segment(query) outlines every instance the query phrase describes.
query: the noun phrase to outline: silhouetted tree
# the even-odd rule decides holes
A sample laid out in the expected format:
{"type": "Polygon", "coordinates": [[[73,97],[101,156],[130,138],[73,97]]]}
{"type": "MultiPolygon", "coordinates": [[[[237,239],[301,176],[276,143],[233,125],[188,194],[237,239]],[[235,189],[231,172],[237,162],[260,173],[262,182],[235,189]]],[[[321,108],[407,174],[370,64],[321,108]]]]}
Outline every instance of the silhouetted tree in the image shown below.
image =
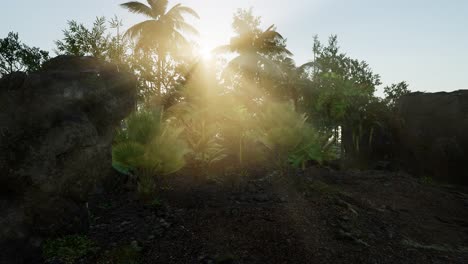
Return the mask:
{"type": "Polygon", "coordinates": [[[404,95],[410,93],[410,90],[408,89],[409,85],[404,81],[399,83],[384,87],[385,101],[390,108],[394,108],[399,98],[404,95]]]}
{"type": "Polygon", "coordinates": [[[20,41],[17,33],[10,32],[6,38],[0,40],[0,76],[12,73],[18,71],[23,71],[30,72],[38,70],[41,66],[49,57],[48,52],[40,49],[36,47],[30,47],[20,41]]]}
{"type": "Polygon", "coordinates": [[[239,9],[234,16],[233,25],[233,29],[237,35],[231,39],[230,44],[221,46],[215,49],[216,52],[223,53],[232,52],[238,55],[228,63],[225,75],[232,77],[239,73],[242,78],[240,86],[251,90],[247,92],[253,97],[258,97],[266,91],[261,91],[259,82],[262,73],[281,74],[281,70],[273,59],[276,55],[285,58],[293,54],[286,48],[285,40],[276,30],[273,24],[264,31],[259,29],[260,21],[260,17],[255,17],[252,13],[252,9],[247,10],[239,9]]]}
{"type": "Polygon", "coordinates": [[[56,53],[60,55],[91,56],[105,60],[121,64],[124,63],[129,44],[124,40],[120,34],[120,29],[121,23],[117,17],[113,18],[109,23],[112,28],[116,29],[117,33],[115,36],[109,33],[106,24],[107,22],[105,17],[97,17],[91,29],[86,28],[84,25],[73,20],[68,22],[68,28],[63,31],[65,37],[61,40],[55,41],[56,47],[56,53]]]}
{"type": "Polygon", "coordinates": [[[168,10],[168,0],[147,0],[148,5],[134,1],[125,3],[120,5],[131,12],[144,15],[149,19],[132,26],[127,31],[125,35],[136,40],[135,49],[141,53],[138,58],[146,58],[152,60],[156,65],[152,65],[150,60],[146,62],[147,67],[141,70],[146,71],[151,90],[155,91],[157,100],[161,100],[162,94],[170,89],[175,77],[174,74],[178,66],[175,59],[181,59],[180,57],[184,52],[190,53],[191,49],[190,44],[183,33],[198,34],[198,31],[191,25],[185,21],[184,15],[189,15],[199,19],[198,15],[192,8],[177,4],[168,10]],[[152,71],[156,72],[153,75],[152,71]]]}

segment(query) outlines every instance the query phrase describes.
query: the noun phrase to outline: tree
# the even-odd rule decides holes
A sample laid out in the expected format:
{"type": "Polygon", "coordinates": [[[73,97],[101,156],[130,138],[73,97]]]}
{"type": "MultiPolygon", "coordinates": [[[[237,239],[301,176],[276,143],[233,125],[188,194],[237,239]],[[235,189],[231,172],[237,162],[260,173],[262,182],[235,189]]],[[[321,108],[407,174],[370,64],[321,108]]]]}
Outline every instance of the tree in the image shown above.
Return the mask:
{"type": "Polygon", "coordinates": [[[359,152],[361,139],[370,133],[366,133],[377,125],[378,119],[373,111],[375,102],[378,101],[374,94],[376,87],[381,84],[379,75],[374,73],[366,62],[353,59],[340,51],[336,36],[331,36],[328,41],[328,45],[324,45],[315,37],[313,46],[314,60],[299,67],[308,70],[309,68],[310,85],[303,87],[305,88],[302,92],[301,107],[308,112],[316,126],[332,132],[335,143],[342,143],[340,140],[351,138],[352,143],[346,145],[353,147],[353,150],[347,149],[348,152],[354,151],[359,152]]]}
{"type": "Polygon", "coordinates": [[[121,64],[124,63],[128,45],[122,38],[120,31],[121,23],[116,16],[110,22],[111,27],[117,30],[117,34],[115,37],[109,33],[106,24],[106,17],[97,17],[91,29],[86,28],[84,25],[73,20],[68,22],[68,28],[63,31],[65,37],[61,40],[55,41],[56,47],[56,53],[60,55],[91,56],[105,60],[121,64]]]}
{"type": "Polygon", "coordinates": [[[127,30],[126,35],[137,40],[136,49],[150,49],[154,48],[163,53],[171,51],[177,51],[177,49],[184,48],[189,44],[183,33],[199,34],[196,29],[185,21],[184,15],[188,14],[196,18],[199,18],[198,14],[191,8],[177,4],[167,11],[168,5],[168,0],[147,0],[148,5],[134,1],[125,3],[120,5],[131,12],[143,15],[150,19],[139,23],[131,27],[127,30]]]}
{"type": "Polygon", "coordinates": [[[41,66],[49,57],[48,52],[40,49],[36,47],[30,47],[20,42],[18,33],[10,32],[6,38],[0,40],[0,76],[12,73],[18,71],[22,71],[31,72],[39,70],[41,66]]]}
{"type": "Polygon", "coordinates": [[[303,91],[304,96],[302,102],[307,110],[317,118],[313,120],[320,121],[322,125],[334,128],[343,125],[344,121],[349,119],[354,115],[359,115],[360,112],[365,111],[365,106],[373,98],[376,87],[381,84],[379,75],[374,73],[366,62],[353,59],[340,51],[338,45],[337,36],[331,36],[326,46],[322,45],[316,36],[314,39],[314,60],[301,66],[302,69],[313,69],[310,78],[312,84],[303,91]]]}
{"type": "Polygon", "coordinates": [[[168,0],[147,0],[148,5],[135,1],[124,3],[121,6],[134,13],[143,15],[149,19],[132,26],[126,31],[125,35],[136,40],[135,50],[142,52],[139,57],[150,57],[156,63],[155,68],[151,64],[150,68],[154,68],[156,75],[152,74],[148,74],[148,82],[156,84],[154,88],[157,99],[160,100],[163,92],[168,90],[173,87],[166,85],[174,83],[174,72],[177,67],[175,59],[179,59],[183,52],[190,52],[190,44],[183,33],[198,34],[198,31],[191,25],[185,21],[184,15],[189,15],[199,19],[198,14],[192,9],[181,4],[177,4],[168,10],[168,0]]]}
{"type": "Polygon", "coordinates": [[[384,87],[385,101],[390,108],[395,108],[398,99],[407,94],[411,91],[408,89],[409,85],[404,81],[399,83],[384,87]]]}
{"type": "Polygon", "coordinates": [[[239,9],[234,17],[232,26],[237,36],[233,37],[229,44],[216,48],[215,51],[219,53],[237,53],[238,56],[231,60],[228,64],[225,75],[231,75],[229,77],[233,77],[237,74],[240,74],[242,78],[240,86],[245,88],[250,87],[252,91],[248,91],[253,97],[257,97],[262,94],[266,91],[259,91],[260,86],[259,83],[261,73],[273,73],[280,74],[281,72],[274,59],[276,57],[284,58],[293,54],[286,48],[285,40],[276,30],[274,24],[262,31],[259,27],[261,21],[260,17],[255,17],[252,13],[252,9],[247,10],[239,9]]]}

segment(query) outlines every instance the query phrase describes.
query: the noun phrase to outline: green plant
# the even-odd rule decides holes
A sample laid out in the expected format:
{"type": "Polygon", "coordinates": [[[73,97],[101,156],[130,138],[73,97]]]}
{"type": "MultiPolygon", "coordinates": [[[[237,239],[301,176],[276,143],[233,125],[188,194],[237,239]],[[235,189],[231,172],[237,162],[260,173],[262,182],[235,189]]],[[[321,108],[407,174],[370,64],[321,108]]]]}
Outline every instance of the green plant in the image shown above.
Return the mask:
{"type": "Polygon", "coordinates": [[[48,52],[39,49],[35,47],[30,47],[20,41],[17,33],[9,32],[6,38],[0,40],[0,76],[12,73],[18,71],[25,71],[29,72],[39,70],[41,66],[45,61],[49,59],[48,52]]]}
{"type": "Polygon", "coordinates": [[[176,128],[167,122],[162,120],[161,114],[157,111],[149,112],[143,111],[134,114],[125,122],[126,126],[121,141],[116,143],[113,147],[113,161],[114,167],[122,171],[132,171],[136,173],[138,178],[138,185],[137,190],[145,199],[150,198],[155,191],[156,185],[156,177],[173,173],[181,169],[185,164],[185,155],[191,151],[181,137],[182,128],[176,128]]]}
{"type": "Polygon", "coordinates": [[[385,101],[387,105],[393,109],[395,108],[398,101],[401,97],[410,93],[409,86],[405,81],[399,83],[384,87],[384,91],[385,97],[384,101],[385,101]]]}
{"type": "Polygon", "coordinates": [[[44,257],[49,260],[56,259],[63,262],[67,264],[72,264],[84,257],[88,255],[97,251],[97,248],[94,242],[84,236],[78,235],[70,235],[62,238],[47,240],[44,244],[42,249],[44,257]]]}
{"type": "Polygon", "coordinates": [[[184,128],[183,135],[187,142],[190,149],[191,149],[190,156],[195,163],[199,164],[202,169],[208,169],[212,164],[226,158],[225,149],[221,144],[222,139],[219,135],[219,128],[217,122],[211,122],[204,117],[204,111],[194,109],[190,116],[187,116],[181,120],[184,128]]]}
{"type": "Polygon", "coordinates": [[[259,129],[258,140],[270,150],[277,163],[281,167],[286,166],[288,162],[297,167],[304,167],[307,161],[312,160],[322,162],[325,156],[324,151],[324,141],[317,131],[308,123],[306,122],[307,118],[305,114],[300,114],[295,111],[293,105],[289,103],[269,103],[263,112],[259,114],[259,129]]]}

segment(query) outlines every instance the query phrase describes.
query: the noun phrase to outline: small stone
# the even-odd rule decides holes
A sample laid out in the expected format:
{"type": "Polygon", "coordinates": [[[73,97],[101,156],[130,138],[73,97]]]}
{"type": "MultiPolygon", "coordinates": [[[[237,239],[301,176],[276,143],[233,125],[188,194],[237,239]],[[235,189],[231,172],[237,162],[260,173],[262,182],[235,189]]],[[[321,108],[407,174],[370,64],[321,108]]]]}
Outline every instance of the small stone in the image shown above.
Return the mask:
{"type": "Polygon", "coordinates": [[[124,226],[132,223],[128,221],[124,221],[119,225],[124,226]]]}
{"type": "Polygon", "coordinates": [[[346,215],[342,215],[344,216],[340,216],[339,219],[340,220],[346,222],[350,221],[350,218],[346,215]]]}
{"type": "Polygon", "coordinates": [[[138,241],[134,240],[131,242],[131,246],[134,248],[139,248],[138,241]]]}
{"type": "Polygon", "coordinates": [[[255,200],[253,201],[260,202],[266,202],[270,200],[270,198],[265,194],[258,194],[260,195],[256,195],[253,199],[255,200]]]}

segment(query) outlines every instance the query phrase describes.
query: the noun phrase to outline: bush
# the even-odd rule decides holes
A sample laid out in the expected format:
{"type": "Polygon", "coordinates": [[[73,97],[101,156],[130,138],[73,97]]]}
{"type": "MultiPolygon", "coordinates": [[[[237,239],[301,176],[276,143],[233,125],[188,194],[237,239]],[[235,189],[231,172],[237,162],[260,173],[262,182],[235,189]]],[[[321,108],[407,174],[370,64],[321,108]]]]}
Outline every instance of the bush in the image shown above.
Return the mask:
{"type": "Polygon", "coordinates": [[[71,235],[61,238],[52,240],[48,240],[44,243],[43,248],[43,256],[48,260],[57,260],[62,262],[66,264],[72,264],[84,257],[90,254],[95,252],[97,249],[94,242],[88,239],[87,237],[78,235],[71,235]]]}
{"type": "Polygon", "coordinates": [[[211,115],[217,111],[206,106],[202,106],[192,103],[179,103],[171,108],[170,111],[174,118],[173,121],[177,123],[180,128],[182,128],[182,136],[187,143],[190,150],[188,157],[194,167],[199,167],[205,170],[209,168],[213,164],[225,158],[225,148],[222,146],[223,140],[219,135],[220,124],[211,115]]]}
{"type": "Polygon", "coordinates": [[[113,157],[113,167],[122,172],[136,172],[139,182],[138,191],[145,197],[150,196],[155,187],[155,176],[171,174],[181,169],[185,164],[184,156],[190,151],[185,141],[180,138],[182,129],[171,126],[167,121],[163,121],[160,111],[142,111],[134,114],[127,119],[124,123],[124,129],[120,132],[119,141],[114,144],[112,153],[113,157]]]}
{"type": "Polygon", "coordinates": [[[284,166],[289,162],[296,167],[304,167],[306,162],[312,160],[322,162],[327,156],[324,146],[327,141],[328,137],[320,135],[318,131],[313,128],[311,124],[307,123],[307,118],[305,114],[296,113],[292,104],[288,103],[267,103],[263,111],[258,117],[258,138],[270,151],[277,163],[277,165],[284,166]]]}

